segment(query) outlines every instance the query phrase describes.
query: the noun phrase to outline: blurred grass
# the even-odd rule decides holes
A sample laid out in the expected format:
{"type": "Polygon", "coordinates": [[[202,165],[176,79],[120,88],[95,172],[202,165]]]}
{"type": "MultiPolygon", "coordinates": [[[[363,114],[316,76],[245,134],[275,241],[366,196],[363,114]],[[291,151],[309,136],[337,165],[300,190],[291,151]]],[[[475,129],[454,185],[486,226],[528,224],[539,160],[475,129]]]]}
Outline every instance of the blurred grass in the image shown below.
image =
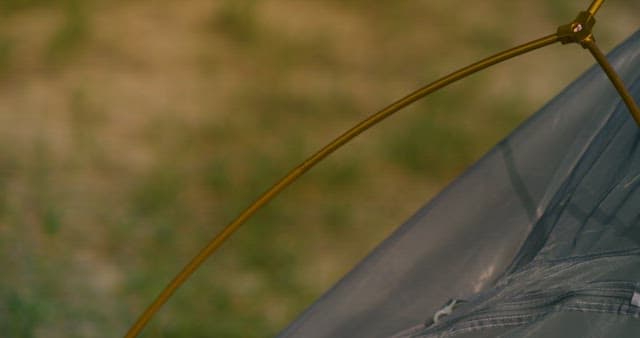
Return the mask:
{"type": "Polygon", "coordinates": [[[12,41],[3,36],[0,36],[0,78],[6,71],[10,66],[12,47],[12,41]]]}
{"type": "MultiPolygon", "coordinates": [[[[581,1],[512,2],[488,1],[471,5],[454,2],[388,2],[342,1],[308,2],[255,0],[203,2],[0,0],[0,263],[5,267],[0,286],[0,332],[7,337],[107,337],[121,335],[148,303],[196,251],[260,193],[308,155],[360,119],[411,90],[475,59],[550,32],[586,5],[581,1]],[[519,22],[532,22],[525,31],[504,28],[519,22]]],[[[403,112],[369,132],[319,166],[255,217],[171,300],[143,336],[148,337],[262,337],[274,335],[408,216],[592,62],[587,56],[565,59],[581,51],[564,52],[554,46],[461,82],[403,112]]],[[[612,46],[637,28],[637,1],[609,2],[598,15],[604,45],[612,46]]]]}
{"type": "Polygon", "coordinates": [[[258,38],[260,33],[258,24],[256,20],[256,0],[241,0],[239,1],[225,0],[220,8],[213,17],[212,24],[212,29],[217,32],[220,32],[228,36],[232,41],[243,44],[250,44],[255,43],[258,38]]]}
{"type": "Polygon", "coordinates": [[[62,23],[51,38],[49,44],[47,52],[47,61],[50,63],[58,63],[70,57],[74,51],[79,48],[90,32],[89,25],[90,20],[86,11],[87,1],[75,0],[67,0],[63,8],[64,14],[64,18],[62,23]]]}

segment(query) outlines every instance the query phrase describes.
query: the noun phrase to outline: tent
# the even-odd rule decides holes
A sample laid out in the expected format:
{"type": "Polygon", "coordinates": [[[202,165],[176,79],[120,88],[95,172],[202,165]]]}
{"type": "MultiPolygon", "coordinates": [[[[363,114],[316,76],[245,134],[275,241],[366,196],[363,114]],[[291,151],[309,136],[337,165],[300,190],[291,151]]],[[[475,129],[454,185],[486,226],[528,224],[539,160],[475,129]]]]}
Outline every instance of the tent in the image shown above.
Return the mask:
{"type": "MultiPolygon", "coordinates": [[[[492,150],[397,230],[339,282],[281,333],[279,337],[480,337],[636,337],[640,335],[640,131],[601,68],[596,64],[492,150]]],[[[609,54],[609,59],[630,89],[636,101],[640,100],[640,31],[609,54]]]]}

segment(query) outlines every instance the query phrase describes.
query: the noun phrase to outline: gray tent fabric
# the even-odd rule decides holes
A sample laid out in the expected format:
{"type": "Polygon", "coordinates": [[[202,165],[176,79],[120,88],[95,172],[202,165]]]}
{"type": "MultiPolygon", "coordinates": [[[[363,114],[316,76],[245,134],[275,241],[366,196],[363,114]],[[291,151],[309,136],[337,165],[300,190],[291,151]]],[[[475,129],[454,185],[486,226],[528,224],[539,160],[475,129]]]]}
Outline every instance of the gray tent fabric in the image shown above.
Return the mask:
{"type": "MultiPolygon", "coordinates": [[[[279,337],[477,337],[640,337],[640,140],[639,129],[603,72],[595,65],[494,148],[396,231],[330,290],[281,333],[279,337]],[[451,299],[460,300],[449,315],[440,317],[436,324],[432,318],[451,299]]],[[[636,100],[640,100],[640,31],[609,54],[610,61],[630,88],[636,100]]]]}

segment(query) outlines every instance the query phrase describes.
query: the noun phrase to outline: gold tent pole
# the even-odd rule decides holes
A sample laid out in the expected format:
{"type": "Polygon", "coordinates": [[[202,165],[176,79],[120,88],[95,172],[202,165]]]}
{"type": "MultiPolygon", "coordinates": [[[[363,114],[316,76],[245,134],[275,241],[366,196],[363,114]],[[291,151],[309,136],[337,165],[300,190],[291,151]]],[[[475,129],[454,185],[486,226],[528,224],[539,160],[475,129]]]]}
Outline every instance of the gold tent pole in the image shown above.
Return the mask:
{"type": "Polygon", "coordinates": [[[611,65],[604,54],[597,45],[592,30],[596,22],[594,16],[605,0],[594,0],[587,11],[580,12],[576,18],[570,23],[559,27],[557,32],[560,40],[563,44],[572,43],[579,43],[583,48],[588,49],[599,65],[605,73],[629,110],[637,125],[640,126],[640,110],[624,83],[613,67],[611,65]]]}
{"type": "Polygon", "coordinates": [[[604,71],[625,103],[637,125],[640,126],[640,110],[620,77],[608,61],[605,55],[598,47],[593,38],[583,40],[582,45],[587,49],[588,49],[593,56],[604,71]]]}
{"type": "Polygon", "coordinates": [[[171,296],[213,252],[217,250],[236,230],[260,209],[275,197],[284,189],[306,172],[322,160],[357,136],[403,108],[432,93],[455,82],[498,63],[549,45],[559,41],[558,34],[552,34],[544,37],[507,50],[460,69],[429,84],[415,91],[390,105],[359,123],[354,127],[335,139],[330,143],[296,167],[262,195],[212,239],[182,270],[157,297],[154,301],[138,319],[126,334],[125,338],[135,338],[142,331],[148,322],[171,296]]]}
{"type": "Polygon", "coordinates": [[[586,11],[580,13],[573,22],[559,27],[556,33],[507,50],[460,69],[429,84],[415,91],[362,121],[341,135],[296,167],[264,193],[211,240],[183,269],[165,288],[139,318],[129,330],[124,338],[132,338],[137,337],[151,319],[174,293],[210,255],[214,253],[234,232],[260,209],[279,194],[283,190],[315,165],[357,136],[403,108],[430,94],[470,75],[509,59],[558,42],[566,43],[580,43],[584,48],[588,49],[605,72],[629,109],[639,126],[640,124],[640,110],[618,75],[595,43],[591,30],[595,23],[595,15],[605,0],[594,0],[586,11]]]}
{"type": "Polygon", "coordinates": [[[604,0],[594,0],[587,10],[592,16],[596,16],[595,15],[604,2],[604,0]]]}

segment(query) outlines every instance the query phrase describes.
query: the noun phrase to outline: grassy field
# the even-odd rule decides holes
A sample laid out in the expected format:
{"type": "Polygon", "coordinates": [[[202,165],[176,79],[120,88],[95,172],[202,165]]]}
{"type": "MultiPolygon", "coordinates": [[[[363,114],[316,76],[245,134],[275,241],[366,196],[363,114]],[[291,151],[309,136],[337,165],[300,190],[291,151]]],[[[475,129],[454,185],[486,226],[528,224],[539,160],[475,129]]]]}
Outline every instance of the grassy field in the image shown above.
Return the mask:
{"type": "MultiPolygon", "coordinates": [[[[206,1],[0,0],[0,266],[0,332],[3,337],[110,337],[122,335],[137,316],[190,257],[253,199],[300,161],[359,120],[414,89],[461,66],[508,47],[549,34],[587,6],[590,1],[477,1],[402,1],[374,2],[359,1],[227,0],[206,1]]],[[[539,107],[594,62],[580,47],[557,45],[504,64],[470,78],[411,107],[356,140],[298,182],[252,220],[180,290],[145,332],[144,337],[265,337],[274,335],[424,203],[539,107]]],[[[638,28],[639,1],[611,1],[598,14],[597,36],[602,48],[607,51],[638,28]]]]}

